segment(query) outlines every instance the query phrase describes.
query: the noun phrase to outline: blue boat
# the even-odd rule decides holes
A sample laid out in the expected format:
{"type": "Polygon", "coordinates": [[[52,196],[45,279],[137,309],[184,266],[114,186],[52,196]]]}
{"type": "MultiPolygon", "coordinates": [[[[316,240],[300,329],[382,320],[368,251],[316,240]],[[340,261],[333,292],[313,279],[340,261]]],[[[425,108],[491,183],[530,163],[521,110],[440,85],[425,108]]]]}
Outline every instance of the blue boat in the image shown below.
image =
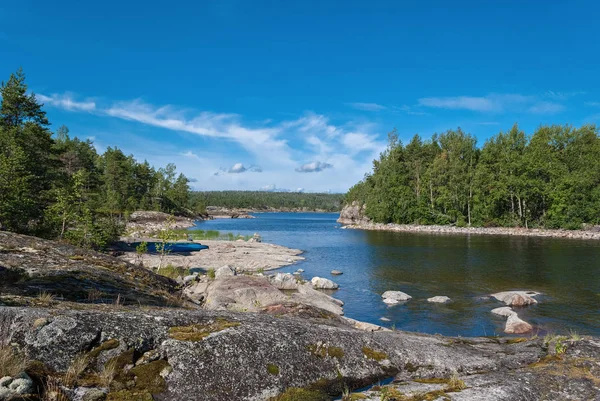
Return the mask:
{"type": "MultiPolygon", "coordinates": [[[[165,251],[171,253],[184,253],[195,252],[207,249],[209,249],[208,245],[204,245],[197,243],[189,242],[169,242],[165,244],[165,251]]],[[[148,253],[157,253],[157,246],[161,246],[161,242],[147,242],[148,253]]],[[[130,245],[135,248],[141,244],[140,242],[137,242],[130,245]]]]}

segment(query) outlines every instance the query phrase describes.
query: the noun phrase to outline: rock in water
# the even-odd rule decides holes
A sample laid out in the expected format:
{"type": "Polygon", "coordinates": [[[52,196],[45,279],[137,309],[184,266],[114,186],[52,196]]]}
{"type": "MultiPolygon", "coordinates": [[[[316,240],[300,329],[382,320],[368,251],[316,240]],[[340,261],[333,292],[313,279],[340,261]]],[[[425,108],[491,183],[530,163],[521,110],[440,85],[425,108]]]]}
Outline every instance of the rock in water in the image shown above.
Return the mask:
{"type": "Polygon", "coordinates": [[[509,307],[500,307],[492,310],[491,313],[495,314],[499,316],[508,317],[514,314],[517,314],[509,307]]]}
{"type": "Polygon", "coordinates": [[[520,319],[516,313],[509,316],[506,323],[504,332],[508,334],[522,334],[527,333],[532,331],[533,327],[528,323],[520,319]]]}
{"type": "Polygon", "coordinates": [[[396,304],[400,302],[409,300],[413,297],[403,292],[399,291],[387,291],[382,294],[383,301],[387,304],[396,304]]]}
{"type": "Polygon", "coordinates": [[[427,301],[433,303],[447,303],[451,302],[451,299],[449,297],[445,296],[436,296],[434,297],[428,298],[427,301]]]}
{"type": "Polygon", "coordinates": [[[491,294],[493,297],[509,306],[524,306],[538,303],[533,297],[541,294],[534,291],[506,291],[493,294],[491,294]]]}
{"type": "Polygon", "coordinates": [[[313,277],[311,281],[311,285],[312,285],[314,289],[338,289],[339,285],[329,279],[317,277],[313,277]]]}
{"type": "Polygon", "coordinates": [[[237,275],[236,274],[235,268],[231,267],[233,266],[226,265],[219,268],[215,271],[215,278],[218,279],[222,277],[233,276],[237,275]]]}
{"type": "Polygon", "coordinates": [[[332,270],[331,273],[333,275],[342,275],[343,273],[342,271],[338,270],[332,270]]]}

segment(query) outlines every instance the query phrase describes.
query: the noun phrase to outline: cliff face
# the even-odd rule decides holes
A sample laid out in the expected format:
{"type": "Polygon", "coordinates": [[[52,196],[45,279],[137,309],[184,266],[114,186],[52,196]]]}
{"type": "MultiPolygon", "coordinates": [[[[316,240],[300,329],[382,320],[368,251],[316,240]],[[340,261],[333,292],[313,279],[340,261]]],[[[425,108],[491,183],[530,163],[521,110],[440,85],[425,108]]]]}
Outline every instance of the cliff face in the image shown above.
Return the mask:
{"type": "Polygon", "coordinates": [[[350,205],[345,205],[340,214],[340,218],[336,221],[344,225],[348,225],[371,222],[369,218],[365,216],[366,205],[362,204],[357,201],[353,201],[350,205]]]}

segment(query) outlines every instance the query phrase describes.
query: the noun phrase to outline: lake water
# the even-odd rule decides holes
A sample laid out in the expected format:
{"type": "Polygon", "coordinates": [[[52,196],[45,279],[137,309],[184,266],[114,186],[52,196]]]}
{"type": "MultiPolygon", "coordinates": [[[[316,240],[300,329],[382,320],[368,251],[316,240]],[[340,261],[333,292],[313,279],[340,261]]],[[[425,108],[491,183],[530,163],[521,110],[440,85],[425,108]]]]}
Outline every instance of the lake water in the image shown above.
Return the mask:
{"type": "Polygon", "coordinates": [[[483,236],[380,232],[341,229],[336,220],[339,214],[321,213],[260,213],[253,219],[224,219],[199,222],[197,228],[246,235],[259,233],[265,241],[303,250],[306,260],[278,271],[291,272],[303,267],[305,280],[317,276],[333,279],[341,288],[332,295],[344,301],[345,315],[360,320],[404,330],[435,334],[468,336],[503,335],[504,319],[491,314],[490,310],[503,304],[485,297],[494,292],[515,289],[535,290],[545,295],[537,297],[539,304],[518,310],[519,316],[534,325],[539,334],[576,332],[580,334],[600,335],[600,241],[572,240],[527,237],[483,236]],[[400,290],[414,297],[404,304],[388,306],[382,302],[381,294],[387,290],[400,290]],[[446,295],[453,299],[454,303],[442,305],[429,303],[425,299],[438,295],[446,295]],[[343,270],[342,276],[330,276],[331,269],[343,270]],[[389,318],[390,322],[380,321],[382,317],[389,318]]]}

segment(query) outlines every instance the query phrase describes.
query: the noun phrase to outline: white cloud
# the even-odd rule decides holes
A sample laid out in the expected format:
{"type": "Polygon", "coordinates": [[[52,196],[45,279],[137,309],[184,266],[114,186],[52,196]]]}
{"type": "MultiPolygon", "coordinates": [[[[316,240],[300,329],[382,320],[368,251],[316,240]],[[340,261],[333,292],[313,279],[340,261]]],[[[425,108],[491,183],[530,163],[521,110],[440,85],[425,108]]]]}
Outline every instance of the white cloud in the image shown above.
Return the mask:
{"type": "Polygon", "coordinates": [[[192,152],[188,150],[187,152],[181,153],[182,156],[193,159],[200,160],[199,156],[192,152]]]}
{"type": "Polygon", "coordinates": [[[585,105],[591,107],[600,107],[600,102],[585,102],[585,105]]]}
{"type": "Polygon", "coordinates": [[[302,165],[295,169],[295,171],[300,172],[306,173],[315,172],[319,172],[329,168],[333,168],[333,165],[328,163],[317,161],[312,161],[314,162],[307,163],[302,165]]]}
{"type": "Polygon", "coordinates": [[[388,108],[384,106],[376,103],[374,103],[373,103],[351,102],[353,103],[347,103],[347,105],[353,108],[358,110],[374,112],[379,111],[385,110],[388,108]]]}
{"type": "Polygon", "coordinates": [[[96,109],[96,102],[89,100],[80,102],[73,100],[72,94],[66,93],[61,95],[57,94],[53,94],[48,96],[41,94],[36,94],[36,98],[43,103],[47,104],[67,110],[72,111],[92,111],[96,109]]]}
{"type": "Polygon", "coordinates": [[[227,171],[230,173],[242,173],[246,171],[247,170],[242,163],[236,163],[227,171]]]}
{"type": "Polygon", "coordinates": [[[536,103],[530,107],[529,107],[528,111],[535,114],[555,114],[564,111],[565,109],[564,105],[552,102],[542,101],[536,103]]]}

